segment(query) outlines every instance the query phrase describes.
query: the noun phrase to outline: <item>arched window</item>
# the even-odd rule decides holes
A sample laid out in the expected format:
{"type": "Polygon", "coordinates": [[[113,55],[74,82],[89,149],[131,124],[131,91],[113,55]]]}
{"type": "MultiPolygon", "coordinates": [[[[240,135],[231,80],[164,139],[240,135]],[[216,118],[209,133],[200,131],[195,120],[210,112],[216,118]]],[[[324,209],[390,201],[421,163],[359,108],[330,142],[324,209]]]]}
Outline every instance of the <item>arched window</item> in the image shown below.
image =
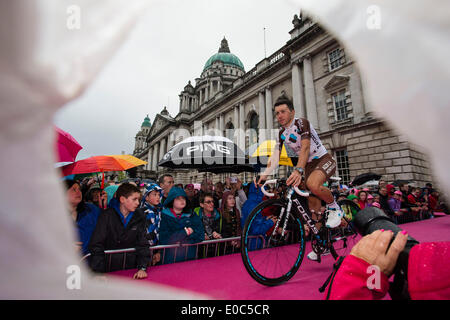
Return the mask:
{"type": "Polygon", "coordinates": [[[259,116],[254,112],[250,115],[249,120],[249,127],[250,131],[249,138],[249,146],[250,146],[258,142],[259,134],[259,116]]]}
{"type": "Polygon", "coordinates": [[[225,133],[225,137],[226,137],[231,140],[233,140],[234,134],[234,126],[232,122],[228,122],[226,125],[225,129],[226,129],[225,133]]]}

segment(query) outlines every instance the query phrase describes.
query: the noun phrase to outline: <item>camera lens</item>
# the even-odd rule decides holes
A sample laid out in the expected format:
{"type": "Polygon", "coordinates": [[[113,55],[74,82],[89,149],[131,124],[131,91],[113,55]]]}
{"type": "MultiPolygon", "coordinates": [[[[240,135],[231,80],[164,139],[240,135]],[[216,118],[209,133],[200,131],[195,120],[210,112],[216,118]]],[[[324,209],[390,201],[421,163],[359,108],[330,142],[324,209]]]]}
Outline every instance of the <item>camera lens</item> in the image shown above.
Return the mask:
{"type": "MultiPolygon", "coordinates": [[[[391,243],[399,231],[403,231],[380,209],[375,207],[370,207],[359,211],[353,221],[355,227],[358,233],[364,236],[378,230],[384,229],[385,230],[391,230],[394,234],[391,243]]],[[[404,249],[399,255],[394,271],[395,275],[394,285],[391,287],[390,294],[393,299],[408,299],[409,297],[407,290],[407,274],[409,254],[410,251],[413,246],[420,243],[415,239],[409,236],[404,249]]]]}

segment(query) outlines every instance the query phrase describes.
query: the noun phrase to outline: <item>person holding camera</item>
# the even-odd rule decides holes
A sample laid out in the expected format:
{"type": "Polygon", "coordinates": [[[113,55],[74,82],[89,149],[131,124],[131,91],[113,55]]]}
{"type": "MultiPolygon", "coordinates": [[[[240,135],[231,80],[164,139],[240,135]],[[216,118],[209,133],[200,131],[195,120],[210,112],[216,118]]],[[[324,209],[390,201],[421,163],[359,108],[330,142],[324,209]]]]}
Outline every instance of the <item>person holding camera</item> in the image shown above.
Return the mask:
{"type": "Polygon", "coordinates": [[[441,299],[450,299],[450,242],[440,242],[418,243],[415,239],[411,238],[405,230],[401,230],[389,220],[379,209],[369,208],[361,211],[354,222],[357,230],[364,236],[352,249],[349,255],[344,258],[340,258],[334,265],[335,270],[326,283],[328,287],[324,298],[334,300],[376,300],[383,299],[389,291],[391,298],[404,300],[441,299]],[[395,275],[392,284],[387,280],[393,275],[395,275]]]}

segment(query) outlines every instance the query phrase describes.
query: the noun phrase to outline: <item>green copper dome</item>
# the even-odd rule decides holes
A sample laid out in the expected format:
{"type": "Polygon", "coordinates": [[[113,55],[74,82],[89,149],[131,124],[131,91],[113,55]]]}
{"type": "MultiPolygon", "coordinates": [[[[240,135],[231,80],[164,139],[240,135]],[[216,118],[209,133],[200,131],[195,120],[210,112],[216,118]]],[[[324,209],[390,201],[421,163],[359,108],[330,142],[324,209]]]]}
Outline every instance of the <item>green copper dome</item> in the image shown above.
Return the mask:
{"type": "Polygon", "coordinates": [[[148,115],[147,115],[144,120],[144,121],[141,126],[142,127],[151,127],[150,119],[148,115]]]}
{"type": "Polygon", "coordinates": [[[244,66],[243,64],[237,56],[231,53],[229,49],[227,40],[224,38],[221,43],[221,46],[218,53],[215,54],[208,59],[204,67],[203,71],[204,71],[210,67],[215,61],[222,61],[223,63],[227,65],[231,65],[239,68],[243,71],[245,72],[244,66]]]}

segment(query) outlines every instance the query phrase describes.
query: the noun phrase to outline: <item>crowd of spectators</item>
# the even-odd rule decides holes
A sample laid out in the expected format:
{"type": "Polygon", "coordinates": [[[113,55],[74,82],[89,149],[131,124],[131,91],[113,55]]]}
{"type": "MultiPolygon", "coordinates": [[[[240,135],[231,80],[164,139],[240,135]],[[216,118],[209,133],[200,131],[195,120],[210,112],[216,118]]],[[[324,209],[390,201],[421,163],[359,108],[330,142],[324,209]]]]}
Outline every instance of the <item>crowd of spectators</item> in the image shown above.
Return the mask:
{"type": "Polygon", "coordinates": [[[401,182],[395,185],[386,183],[384,180],[379,180],[378,185],[373,185],[369,187],[350,187],[340,184],[335,184],[331,186],[332,191],[336,198],[341,199],[348,199],[353,201],[362,209],[369,207],[377,207],[394,220],[397,224],[416,221],[425,219],[434,218],[436,212],[443,212],[448,213],[448,209],[444,201],[437,190],[433,188],[432,183],[427,183],[424,188],[412,187],[410,182],[401,182]]]}
{"type": "MultiPolygon", "coordinates": [[[[170,263],[199,258],[239,252],[240,244],[239,238],[247,216],[255,206],[265,199],[259,189],[253,187],[253,183],[245,183],[235,178],[228,178],[223,182],[214,183],[205,178],[197,189],[194,184],[176,184],[172,175],[164,174],[154,183],[127,182],[118,185],[111,181],[103,191],[95,185],[95,179],[85,179],[81,182],[70,180],[66,180],[67,196],[71,216],[78,230],[79,240],[75,246],[85,255],[89,255],[89,264],[92,270],[99,273],[127,268],[138,268],[133,277],[139,279],[147,277],[147,268],[154,265],[170,263]],[[134,248],[133,252],[119,255],[112,258],[106,258],[105,250],[125,249],[134,248]],[[157,246],[175,245],[160,251],[157,246]],[[230,241],[216,241],[230,238],[230,241]],[[181,250],[180,244],[186,246],[181,250]]],[[[362,209],[373,206],[381,209],[398,223],[433,218],[436,211],[448,211],[438,192],[428,183],[424,189],[411,187],[406,183],[395,186],[380,180],[376,188],[350,188],[340,184],[330,185],[331,189],[336,199],[348,199],[353,201],[362,209]]],[[[268,215],[263,227],[270,230],[276,220],[268,215]]],[[[284,190],[272,190],[277,198],[284,190]]]]}
{"type": "Polygon", "coordinates": [[[156,183],[141,183],[138,179],[118,185],[111,180],[103,191],[97,184],[95,178],[86,178],[81,181],[73,180],[65,180],[67,198],[71,217],[78,231],[79,238],[75,245],[82,254],[89,256],[88,261],[92,270],[99,273],[133,267],[139,268],[134,278],[145,278],[148,266],[164,263],[171,263],[199,257],[207,257],[234,252],[240,248],[240,242],[236,240],[213,246],[190,247],[185,250],[171,248],[163,250],[148,250],[152,247],[176,244],[193,244],[205,241],[239,237],[242,227],[241,208],[247,200],[248,188],[239,179],[227,178],[224,183],[218,182],[214,185],[210,179],[203,180],[198,189],[192,184],[175,184],[172,174],[164,174],[156,183]],[[135,248],[134,252],[128,252],[125,261],[122,255],[114,255],[109,259],[104,252],[108,250],[127,249],[135,248]]]}

